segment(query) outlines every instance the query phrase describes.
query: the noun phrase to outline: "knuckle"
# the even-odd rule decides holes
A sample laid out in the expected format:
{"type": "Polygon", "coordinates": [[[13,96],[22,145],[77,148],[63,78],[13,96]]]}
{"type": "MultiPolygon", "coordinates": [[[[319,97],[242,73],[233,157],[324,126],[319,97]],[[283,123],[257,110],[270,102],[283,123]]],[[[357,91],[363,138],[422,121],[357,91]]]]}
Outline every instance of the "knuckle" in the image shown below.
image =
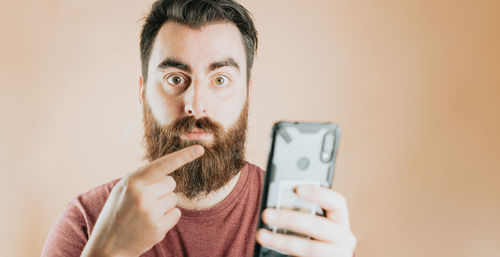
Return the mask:
{"type": "Polygon", "coordinates": [[[151,206],[151,202],[152,198],[151,196],[152,195],[147,192],[143,192],[137,189],[134,189],[129,196],[133,204],[141,211],[145,213],[149,213],[149,209],[150,209],[155,206],[151,206]]]}
{"type": "Polygon", "coordinates": [[[118,194],[123,194],[127,195],[131,193],[132,184],[131,180],[132,179],[128,176],[120,180],[115,186],[114,191],[116,187],[116,189],[118,192],[118,194]]]}
{"type": "Polygon", "coordinates": [[[122,184],[123,188],[127,190],[134,189],[137,185],[137,178],[134,176],[128,176],[123,179],[122,180],[123,183],[122,184]]]}
{"type": "Polygon", "coordinates": [[[169,211],[164,215],[162,217],[162,222],[160,223],[163,231],[166,232],[167,232],[177,223],[180,218],[180,211],[177,209],[173,209],[169,211]]]}
{"type": "Polygon", "coordinates": [[[171,194],[172,196],[171,197],[174,204],[177,204],[178,200],[178,196],[175,194],[171,194]]]}
{"type": "Polygon", "coordinates": [[[151,211],[147,209],[142,209],[141,211],[143,215],[144,218],[145,216],[145,220],[150,224],[148,225],[152,226],[155,230],[160,228],[158,226],[158,221],[160,218],[162,214],[158,212],[151,211]]]}
{"type": "Polygon", "coordinates": [[[131,182],[130,181],[130,176],[127,176],[122,179],[121,179],[117,185],[117,187],[121,189],[125,189],[129,187],[131,182]]]}
{"type": "Polygon", "coordinates": [[[175,222],[174,221],[175,224],[179,221],[181,217],[181,213],[180,209],[176,208],[171,211],[174,213],[174,220],[175,222]]]}
{"type": "Polygon", "coordinates": [[[147,214],[149,214],[149,212],[147,212],[146,201],[145,196],[140,194],[136,195],[134,195],[133,200],[134,204],[143,212],[147,214]]]}
{"type": "Polygon", "coordinates": [[[312,216],[314,217],[310,217],[310,219],[311,221],[307,223],[306,222],[300,223],[299,224],[304,226],[306,228],[311,228],[308,230],[315,231],[332,231],[333,229],[332,225],[333,225],[330,221],[324,218],[320,217],[312,216]]]}
{"type": "Polygon", "coordinates": [[[171,210],[170,211],[177,205],[178,199],[177,195],[173,194],[172,194],[168,196],[168,200],[166,206],[167,210],[171,210]]]}
{"type": "Polygon", "coordinates": [[[173,191],[175,189],[177,184],[175,180],[172,176],[167,176],[167,183],[171,185],[173,191]]]}
{"type": "Polygon", "coordinates": [[[170,194],[168,195],[163,197],[162,201],[161,202],[162,208],[163,213],[167,213],[171,209],[174,204],[176,204],[175,199],[174,199],[172,194],[170,194]]]}

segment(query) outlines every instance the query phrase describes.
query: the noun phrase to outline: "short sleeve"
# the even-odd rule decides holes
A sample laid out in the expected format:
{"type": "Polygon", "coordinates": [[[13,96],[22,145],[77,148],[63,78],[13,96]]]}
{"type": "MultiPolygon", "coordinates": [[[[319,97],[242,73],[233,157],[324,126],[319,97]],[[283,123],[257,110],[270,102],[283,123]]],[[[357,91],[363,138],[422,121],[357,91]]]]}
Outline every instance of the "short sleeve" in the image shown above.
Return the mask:
{"type": "Polygon", "coordinates": [[[94,188],[85,193],[79,195],[69,202],[61,215],[60,215],[50,231],[42,251],[42,257],[65,257],[80,256],[91,234],[96,221],[112,189],[121,178],[118,178],[94,188]]]}
{"type": "Polygon", "coordinates": [[[86,214],[82,205],[77,197],[68,203],[68,204],[62,214],[60,215],[50,231],[42,251],[41,257],[75,257],[80,256],[88,240],[88,227],[86,214]]]}

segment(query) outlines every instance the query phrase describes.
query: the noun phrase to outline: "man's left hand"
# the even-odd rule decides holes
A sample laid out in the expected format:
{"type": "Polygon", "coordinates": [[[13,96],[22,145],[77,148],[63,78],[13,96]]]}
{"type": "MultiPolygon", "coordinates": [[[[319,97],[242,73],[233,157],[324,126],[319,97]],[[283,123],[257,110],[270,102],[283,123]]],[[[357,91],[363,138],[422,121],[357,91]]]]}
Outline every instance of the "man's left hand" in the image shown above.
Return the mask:
{"type": "Polygon", "coordinates": [[[273,233],[266,229],[259,229],[256,238],[259,244],[294,256],[319,256],[342,257],[352,257],[356,243],[356,240],[350,228],[347,204],[345,197],[331,189],[327,188],[310,186],[301,186],[297,187],[297,195],[307,201],[316,203],[327,212],[325,217],[289,210],[278,210],[271,208],[267,208],[262,215],[263,222],[270,226],[274,226],[311,237],[311,239],[277,233],[273,233]]]}

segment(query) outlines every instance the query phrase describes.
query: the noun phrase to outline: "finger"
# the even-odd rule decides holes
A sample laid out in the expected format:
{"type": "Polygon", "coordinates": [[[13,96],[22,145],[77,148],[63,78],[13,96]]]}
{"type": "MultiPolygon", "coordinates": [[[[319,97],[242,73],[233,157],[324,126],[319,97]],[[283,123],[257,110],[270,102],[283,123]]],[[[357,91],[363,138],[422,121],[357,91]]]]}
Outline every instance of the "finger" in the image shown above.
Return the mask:
{"type": "Polygon", "coordinates": [[[166,214],[176,207],[177,201],[178,203],[178,198],[176,194],[174,193],[170,193],[160,198],[150,201],[149,206],[147,210],[153,214],[154,214],[154,217],[158,217],[161,219],[166,214]]]}
{"type": "Polygon", "coordinates": [[[296,191],[299,196],[305,200],[319,204],[326,212],[326,217],[331,220],[332,220],[340,225],[349,227],[349,223],[348,213],[347,202],[344,196],[338,193],[331,189],[323,187],[309,186],[298,186],[296,191]]]}
{"type": "Polygon", "coordinates": [[[172,193],[171,193],[159,198],[157,203],[161,209],[162,210],[162,214],[165,215],[173,209],[175,208],[178,201],[178,198],[176,194],[172,193]]]}
{"type": "Polygon", "coordinates": [[[168,231],[174,227],[178,222],[181,216],[181,212],[179,208],[174,208],[166,213],[162,216],[162,220],[161,225],[164,231],[168,231]]]}
{"type": "Polygon", "coordinates": [[[334,254],[335,245],[323,242],[306,239],[294,236],[271,232],[265,229],[259,229],[256,236],[257,241],[262,245],[266,247],[274,249],[292,256],[338,256],[334,254]]]}
{"type": "Polygon", "coordinates": [[[164,176],[156,181],[156,182],[148,186],[147,189],[148,194],[155,198],[159,198],[163,196],[171,193],[175,190],[176,184],[176,183],[173,177],[166,175],[168,176],[164,176]]]}
{"type": "Polygon", "coordinates": [[[342,231],[336,223],[324,217],[290,210],[277,210],[269,208],[263,211],[262,218],[264,222],[269,225],[273,225],[279,228],[288,230],[311,237],[318,240],[332,243],[340,241],[342,233],[342,231]]]}
{"type": "Polygon", "coordinates": [[[158,159],[152,162],[138,172],[134,174],[134,177],[139,178],[140,181],[146,184],[151,184],[160,178],[169,174],[186,164],[200,157],[204,152],[204,148],[199,145],[194,145],[169,154],[158,159]]]}

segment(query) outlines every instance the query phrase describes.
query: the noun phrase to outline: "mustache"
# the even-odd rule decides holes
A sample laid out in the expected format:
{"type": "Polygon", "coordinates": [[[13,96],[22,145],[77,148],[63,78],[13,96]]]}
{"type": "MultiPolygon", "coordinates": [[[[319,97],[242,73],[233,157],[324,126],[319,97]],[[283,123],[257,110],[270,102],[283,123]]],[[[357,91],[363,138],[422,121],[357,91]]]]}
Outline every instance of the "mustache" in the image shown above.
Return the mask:
{"type": "Polygon", "coordinates": [[[207,117],[198,118],[198,119],[192,116],[186,116],[177,119],[172,123],[170,131],[175,135],[179,136],[179,135],[187,133],[196,128],[201,129],[207,132],[212,132],[215,136],[220,135],[223,131],[223,126],[218,121],[214,121],[207,117]]]}

